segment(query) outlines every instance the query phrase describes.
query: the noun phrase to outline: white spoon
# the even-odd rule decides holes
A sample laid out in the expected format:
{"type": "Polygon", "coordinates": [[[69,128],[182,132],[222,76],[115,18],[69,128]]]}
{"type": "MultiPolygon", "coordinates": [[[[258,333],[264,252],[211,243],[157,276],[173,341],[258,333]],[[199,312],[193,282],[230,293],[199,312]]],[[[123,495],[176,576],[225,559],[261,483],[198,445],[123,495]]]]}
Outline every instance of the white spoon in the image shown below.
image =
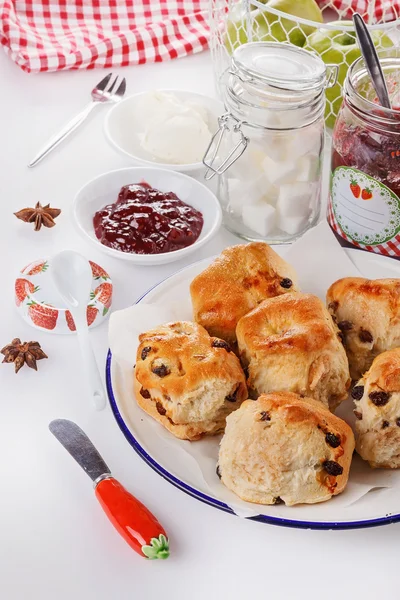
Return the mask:
{"type": "Polygon", "coordinates": [[[83,365],[92,399],[97,410],[102,410],[105,406],[105,395],[103,385],[92,348],[90,343],[86,312],[91,289],[92,273],[88,260],[77,252],[66,250],[59,253],[52,258],[52,275],[54,283],[59,293],[72,315],[75,324],[83,361],[83,365]]]}

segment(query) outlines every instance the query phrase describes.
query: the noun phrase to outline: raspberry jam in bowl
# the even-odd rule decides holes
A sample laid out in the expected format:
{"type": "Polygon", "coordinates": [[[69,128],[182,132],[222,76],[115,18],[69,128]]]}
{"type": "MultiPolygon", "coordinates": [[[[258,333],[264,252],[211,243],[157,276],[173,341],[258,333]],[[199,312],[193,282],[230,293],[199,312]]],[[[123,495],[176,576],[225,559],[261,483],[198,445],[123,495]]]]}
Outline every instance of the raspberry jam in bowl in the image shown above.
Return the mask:
{"type": "Polygon", "coordinates": [[[171,252],[191,245],[199,238],[203,225],[202,213],[180,200],[173,192],[163,192],[153,188],[145,182],[138,184],[125,185],[121,189],[116,202],[106,206],[94,214],[93,222],[96,235],[102,244],[120,251],[141,254],[159,254],[165,252],[171,252]]]}
{"type": "Polygon", "coordinates": [[[106,173],[88,182],[76,195],[73,206],[73,218],[79,231],[87,241],[108,255],[142,265],[154,265],[172,262],[193,253],[210,240],[220,226],[222,219],[222,213],[218,200],[211,190],[198,181],[182,173],[153,167],[132,167],[106,173]]]}
{"type": "Polygon", "coordinates": [[[392,56],[390,50],[380,54],[380,59],[391,99],[392,109],[386,109],[379,105],[362,58],[355,61],[348,72],[344,87],[344,99],[333,131],[330,196],[328,206],[328,222],[342,245],[400,258],[400,57],[392,56]]]}

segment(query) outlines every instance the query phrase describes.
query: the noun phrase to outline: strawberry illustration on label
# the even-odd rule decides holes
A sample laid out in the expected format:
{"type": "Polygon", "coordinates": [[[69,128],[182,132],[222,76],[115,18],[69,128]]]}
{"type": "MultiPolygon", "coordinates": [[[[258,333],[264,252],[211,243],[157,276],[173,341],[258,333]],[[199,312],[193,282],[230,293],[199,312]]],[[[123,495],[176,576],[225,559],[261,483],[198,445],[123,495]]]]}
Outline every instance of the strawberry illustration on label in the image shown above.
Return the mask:
{"type": "MultiPolygon", "coordinates": [[[[87,308],[87,322],[88,326],[92,325],[96,318],[98,313],[98,309],[95,307],[91,305],[90,304],[87,308]]],[[[76,327],[72,316],[69,310],[66,310],[65,315],[68,328],[72,331],[76,331],[76,327]]]]}
{"type": "Polygon", "coordinates": [[[33,283],[26,279],[20,278],[15,281],[15,301],[17,306],[20,306],[29,295],[36,292],[40,289],[37,285],[36,288],[33,283]]]}
{"type": "Polygon", "coordinates": [[[108,273],[97,264],[89,260],[89,263],[91,267],[93,276],[96,279],[102,279],[106,280],[109,279],[108,273]]]}
{"type": "Polygon", "coordinates": [[[32,276],[46,271],[49,265],[48,266],[48,261],[46,261],[40,260],[42,261],[37,261],[28,265],[23,269],[22,269],[21,273],[32,276]]]}
{"type": "Polygon", "coordinates": [[[50,307],[39,304],[32,300],[32,301],[28,303],[28,312],[31,319],[33,323],[39,327],[50,330],[52,330],[56,327],[58,316],[58,310],[50,307]]]}
{"type": "Polygon", "coordinates": [[[111,283],[101,283],[90,295],[91,300],[96,300],[100,302],[104,307],[103,312],[103,316],[106,315],[111,305],[113,287],[111,283]]]}
{"type": "Polygon", "coordinates": [[[372,191],[368,188],[365,188],[362,190],[361,197],[364,200],[368,200],[372,199],[373,195],[371,192],[372,191]]]}
{"type": "Polygon", "coordinates": [[[351,179],[350,184],[350,188],[352,193],[355,198],[359,198],[360,197],[361,189],[356,180],[355,179],[351,179]]]}
{"type": "Polygon", "coordinates": [[[335,231],[348,242],[369,250],[373,247],[375,252],[379,253],[399,256],[398,243],[400,236],[400,198],[387,186],[375,178],[353,167],[339,166],[334,169],[331,179],[330,196],[330,206],[328,212],[328,220],[335,231]],[[387,242],[395,240],[395,250],[393,245],[384,246],[387,242]]]}

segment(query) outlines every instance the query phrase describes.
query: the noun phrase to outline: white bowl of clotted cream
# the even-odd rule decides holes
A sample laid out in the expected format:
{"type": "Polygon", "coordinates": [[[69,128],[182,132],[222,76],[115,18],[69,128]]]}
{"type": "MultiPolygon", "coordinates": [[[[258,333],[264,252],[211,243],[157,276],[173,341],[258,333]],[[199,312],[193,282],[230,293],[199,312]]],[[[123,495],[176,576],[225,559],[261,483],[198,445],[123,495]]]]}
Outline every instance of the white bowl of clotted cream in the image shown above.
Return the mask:
{"type": "Polygon", "coordinates": [[[148,166],[155,166],[182,172],[205,170],[202,159],[212,136],[218,130],[218,117],[225,112],[223,103],[217,99],[188,91],[180,90],[154,90],[133,95],[116,104],[108,113],[105,122],[105,135],[110,144],[120,153],[138,163],[148,166]]]}

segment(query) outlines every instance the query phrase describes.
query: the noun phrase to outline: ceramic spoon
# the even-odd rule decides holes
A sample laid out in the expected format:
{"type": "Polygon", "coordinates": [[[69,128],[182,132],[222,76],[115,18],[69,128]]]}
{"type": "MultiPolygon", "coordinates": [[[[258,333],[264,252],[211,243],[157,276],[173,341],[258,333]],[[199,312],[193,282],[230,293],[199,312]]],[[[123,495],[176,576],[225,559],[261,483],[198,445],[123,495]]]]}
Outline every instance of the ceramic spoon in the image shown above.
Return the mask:
{"type": "Polygon", "coordinates": [[[359,13],[353,13],[353,21],[359,46],[364,59],[365,64],[369,74],[380,103],[383,107],[391,109],[391,105],[385,79],[383,73],[375,47],[365,23],[363,19],[359,13]]]}
{"type": "Polygon", "coordinates": [[[65,250],[59,253],[53,257],[51,270],[54,283],[59,293],[72,315],[75,324],[83,361],[83,365],[88,384],[90,388],[90,393],[96,409],[101,411],[105,406],[105,396],[104,389],[92,348],[90,343],[86,312],[91,289],[92,273],[88,260],[77,252],[65,250]]]}

